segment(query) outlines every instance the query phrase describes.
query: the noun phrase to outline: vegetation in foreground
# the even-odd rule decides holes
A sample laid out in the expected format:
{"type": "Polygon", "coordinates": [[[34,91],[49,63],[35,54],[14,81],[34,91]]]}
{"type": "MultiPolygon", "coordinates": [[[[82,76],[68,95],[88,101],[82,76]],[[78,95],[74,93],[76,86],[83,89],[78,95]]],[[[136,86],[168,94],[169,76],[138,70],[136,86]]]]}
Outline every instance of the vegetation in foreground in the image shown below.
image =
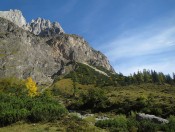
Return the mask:
{"type": "Polygon", "coordinates": [[[16,132],[23,131],[78,131],[101,131],[101,129],[96,127],[93,125],[89,125],[89,123],[77,117],[68,114],[68,110],[64,107],[64,105],[60,103],[60,100],[51,95],[50,91],[47,90],[42,93],[36,91],[37,89],[35,82],[32,80],[28,81],[29,79],[26,80],[26,81],[13,78],[7,78],[5,79],[1,79],[0,82],[0,101],[1,99],[0,106],[0,131],[4,132],[7,131],[12,131],[16,132]],[[32,92],[33,94],[30,93],[32,92]]]}
{"type": "Polygon", "coordinates": [[[170,117],[169,120],[170,121],[169,124],[158,124],[147,120],[138,122],[138,121],[135,120],[135,116],[131,116],[127,118],[123,115],[119,115],[115,117],[115,118],[107,120],[100,121],[96,122],[96,126],[106,129],[112,132],[128,132],[126,131],[135,132],[155,132],[159,131],[174,132],[175,128],[174,125],[175,121],[175,117],[173,116],[170,117]]]}
{"type": "MultiPolygon", "coordinates": [[[[26,88],[28,89],[26,90],[30,92],[28,94],[24,92],[23,94],[21,89],[20,93],[17,86],[21,84],[16,84],[16,82],[12,82],[15,80],[13,78],[12,81],[7,80],[3,80],[3,86],[7,86],[8,89],[5,88],[1,89],[0,98],[1,102],[0,103],[0,122],[1,122],[0,126],[5,126],[9,125],[18,121],[28,121],[32,122],[49,121],[53,121],[59,119],[67,113],[67,111],[65,107],[58,103],[59,102],[49,97],[45,94],[44,93],[39,96],[36,95],[34,96],[35,91],[32,95],[30,90],[28,90],[29,87],[26,88]],[[18,94],[16,91],[14,95],[13,93],[12,90],[18,91],[18,94]]],[[[23,89],[26,91],[25,86],[24,88],[20,88],[23,89]]],[[[28,86],[29,85],[27,81],[27,86],[28,86]]],[[[33,86],[34,85],[31,85],[31,89],[33,86]]]]}
{"type": "MultiPolygon", "coordinates": [[[[136,74],[134,75],[141,76],[136,79],[137,84],[133,82],[128,84],[127,77],[120,75],[115,75],[118,77],[111,76],[111,78],[97,73],[83,65],[79,65],[79,71],[73,72],[55,82],[51,87],[42,89],[42,88],[36,86],[36,83],[30,78],[22,80],[11,78],[0,79],[0,127],[0,131],[25,131],[49,131],[116,131],[144,132],[153,131],[164,131],[171,132],[175,131],[174,125],[175,123],[175,87],[173,78],[169,79],[171,83],[166,82],[167,78],[165,77],[163,82],[151,81],[145,82],[146,81],[139,82],[140,77],[144,79],[144,72],[136,74]],[[148,120],[141,121],[137,121],[135,117],[135,113],[141,113],[153,114],[170,120],[168,124],[158,124],[148,120]],[[69,113],[68,110],[72,110],[83,113],[94,114],[92,117],[81,118],[80,116],[74,115],[69,113]],[[97,120],[95,119],[100,116],[105,116],[109,118],[105,120],[97,120]],[[86,78],[86,82],[82,81],[86,78]]],[[[152,74],[150,74],[147,80],[153,79],[152,74]]]]}

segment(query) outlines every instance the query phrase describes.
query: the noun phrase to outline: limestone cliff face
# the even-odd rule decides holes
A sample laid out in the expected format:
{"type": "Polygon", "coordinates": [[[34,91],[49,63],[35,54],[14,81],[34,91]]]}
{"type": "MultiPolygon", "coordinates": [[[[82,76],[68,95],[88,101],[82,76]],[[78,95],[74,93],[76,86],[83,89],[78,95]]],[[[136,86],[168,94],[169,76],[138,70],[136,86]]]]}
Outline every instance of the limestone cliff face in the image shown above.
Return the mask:
{"type": "MultiPolygon", "coordinates": [[[[14,76],[20,78],[26,78],[30,76],[36,80],[40,84],[50,84],[54,81],[55,77],[65,74],[69,72],[74,69],[74,67],[71,62],[76,62],[85,63],[94,66],[100,66],[114,73],[115,73],[106,56],[90,47],[89,45],[83,38],[76,35],[65,34],[64,31],[58,23],[51,23],[50,21],[42,19],[33,20],[30,24],[25,25],[25,21],[18,23],[16,20],[14,23],[10,22],[11,16],[9,15],[8,17],[4,16],[0,20],[0,77],[7,77],[14,76]]],[[[18,12],[13,16],[18,16],[18,14],[22,15],[18,12]]],[[[0,17],[3,14],[0,11],[0,17]]],[[[24,20],[26,20],[22,17],[18,17],[24,20]]],[[[11,18],[15,19],[14,17],[11,18]]]]}
{"type": "Polygon", "coordinates": [[[99,51],[97,51],[90,47],[88,43],[81,37],[76,35],[63,34],[53,38],[46,42],[53,48],[53,56],[55,60],[59,60],[60,58],[64,62],[74,61],[82,63],[86,63],[90,65],[103,67],[108,70],[112,72],[114,72],[114,70],[110,64],[106,56],[104,55],[99,51]]]}
{"type": "Polygon", "coordinates": [[[32,34],[31,33],[19,28],[19,27],[8,21],[4,19],[0,18],[0,77],[11,77],[26,78],[30,76],[35,79],[38,83],[43,84],[50,83],[53,81],[51,78],[52,75],[57,72],[57,70],[61,68],[61,65],[58,64],[60,63],[56,63],[52,56],[52,48],[48,45],[45,42],[45,40],[32,34]]]}

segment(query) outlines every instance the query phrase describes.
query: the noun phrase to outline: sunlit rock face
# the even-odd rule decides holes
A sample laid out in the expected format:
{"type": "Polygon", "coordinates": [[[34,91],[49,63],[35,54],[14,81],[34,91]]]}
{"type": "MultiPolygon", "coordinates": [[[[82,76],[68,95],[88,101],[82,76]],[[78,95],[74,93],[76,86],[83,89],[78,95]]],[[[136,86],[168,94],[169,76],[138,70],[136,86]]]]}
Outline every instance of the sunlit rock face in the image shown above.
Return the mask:
{"type": "Polygon", "coordinates": [[[4,18],[12,22],[20,27],[23,27],[27,24],[25,18],[23,16],[21,11],[19,10],[12,10],[8,11],[0,11],[0,17],[4,18]]]}
{"type": "Polygon", "coordinates": [[[53,36],[57,34],[61,34],[65,32],[64,31],[58,22],[54,22],[52,23],[48,20],[46,20],[42,18],[37,18],[36,20],[32,20],[28,27],[29,27],[29,30],[36,35],[45,36],[53,36]]]}

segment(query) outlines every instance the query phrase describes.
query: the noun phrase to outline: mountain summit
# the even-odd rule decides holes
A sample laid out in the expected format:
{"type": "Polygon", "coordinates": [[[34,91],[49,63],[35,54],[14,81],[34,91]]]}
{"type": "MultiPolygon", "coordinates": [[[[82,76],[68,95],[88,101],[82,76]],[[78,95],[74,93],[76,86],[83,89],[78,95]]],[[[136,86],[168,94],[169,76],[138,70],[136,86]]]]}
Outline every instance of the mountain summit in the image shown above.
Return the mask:
{"type": "Polygon", "coordinates": [[[19,10],[11,10],[9,11],[0,11],[0,17],[4,18],[12,22],[25,30],[29,31],[36,35],[45,36],[47,36],[64,33],[64,31],[58,22],[54,22],[52,23],[48,20],[46,20],[42,18],[38,18],[35,20],[33,20],[29,23],[27,23],[25,18],[23,16],[21,11],[19,10]]]}
{"type": "Polygon", "coordinates": [[[60,34],[65,32],[64,31],[58,22],[54,22],[52,23],[48,20],[46,20],[42,18],[37,18],[36,20],[32,20],[30,24],[27,25],[27,27],[29,30],[30,31],[36,35],[44,36],[48,36],[46,35],[50,36],[50,35],[52,36],[56,34],[60,34]]]}
{"type": "Polygon", "coordinates": [[[23,27],[25,27],[27,23],[26,24],[26,20],[23,16],[21,11],[19,10],[12,10],[12,9],[9,11],[0,11],[0,17],[4,18],[12,22],[22,28],[23,27]]]}
{"type": "Polygon", "coordinates": [[[0,77],[11,77],[26,78],[30,76],[34,79],[40,84],[48,84],[52,83],[55,79],[61,75],[64,75],[75,69],[74,63],[83,63],[95,68],[101,67],[111,72],[111,73],[115,73],[106,56],[90,47],[86,40],[78,35],[66,34],[58,22],[51,23],[49,20],[47,20],[40,18],[34,20],[30,23],[26,23],[26,21],[22,14],[20,10],[12,10],[8,11],[1,11],[0,14],[0,68],[0,77]]]}

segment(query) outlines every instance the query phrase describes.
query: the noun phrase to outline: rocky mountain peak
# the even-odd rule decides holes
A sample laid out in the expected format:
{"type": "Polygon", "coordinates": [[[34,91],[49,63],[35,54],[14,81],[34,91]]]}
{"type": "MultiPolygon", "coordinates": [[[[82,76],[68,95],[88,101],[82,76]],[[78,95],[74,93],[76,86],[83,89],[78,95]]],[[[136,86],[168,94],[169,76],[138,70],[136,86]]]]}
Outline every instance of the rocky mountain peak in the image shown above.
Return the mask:
{"type": "Polygon", "coordinates": [[[26,21],[22,14],[23,13],[19,10],[18,10],[14,9],[16,10],[4,11],[0,11],[0,17],[4,18],[14,23],[20,27],[24,27],[26,25],[26,21]]]}
{"type": "Polygon", "coordinates": [[[58,22],[53,22],[53,23],[48,20],[44,19],[39,17],[40,18],[35,19],[37,20],[32,20],[30,24],[29,22],[29,30],[35,34],[35,35],[46,36],[52,36],[58,34],[65,33],[64,31],[58,22]]]}
{"type": "Polygon", "coordinates": [[[4,11],[0,11],[0,17],[4,18],[12,22],[25,30],[29,31],[36,35],[45,36],[53,36],[53,35],[65,33],[63,29],[58,22],[54,22],[52,23],[51,21],[41,18],[40,17],[35,20],[34,19],[29,23],[26,22],[26,20],[22,14],[23,13],[19,10],[14,9],[16,10],[4,11]]]}

